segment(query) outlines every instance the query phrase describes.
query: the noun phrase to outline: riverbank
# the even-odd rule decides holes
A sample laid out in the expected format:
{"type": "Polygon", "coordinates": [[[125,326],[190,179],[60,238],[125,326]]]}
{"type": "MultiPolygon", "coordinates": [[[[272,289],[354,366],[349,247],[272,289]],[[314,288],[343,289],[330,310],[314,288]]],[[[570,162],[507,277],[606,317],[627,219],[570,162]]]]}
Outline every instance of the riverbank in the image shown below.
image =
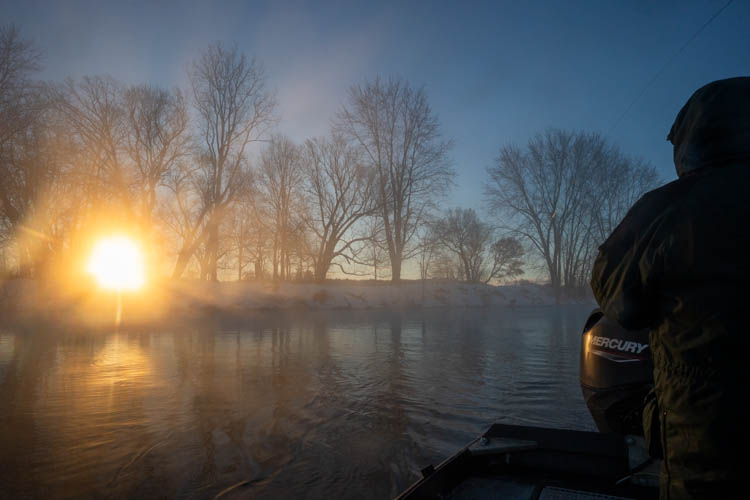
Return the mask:
{"type": "MultiPolygon", "coordinates": [[[[407,281],[397,284],[386,282],[359,282],[350,280],[320,283],[192,282],[178,282],[169,284],[172,295],[184,297],[188,303],[198,303],[217,308],[264,309],[322,309],[437,308],[494,307],[552,305],[556,303],[553,291],[549,286],[527,283],[516,285],[495,286],[482,284],[470,284],[446,280],[407,281]]],[[[567,302],[581,302],[586,300],[563,299],[567,302]]]]}
{"type": "MultiPolygon", "coordinates": [[[[120,297],[111,292],[104,292],[87,283],[64,289],[48,283],[18,279],[3,282],[0,286],[0,310],[9,315],[36,318],[42,316],[83,318],[96,324],[101,316],[108,321],[121,309],[126,320],[142,322],[177,315],[184,317],[214,313],[242,314],[246,312],[278,310],[405,309],[428,308],[491,308],[556,305],[554,293],[549,286],[529,283],[497,286],[439,280],[407,281],[397,284],[386,282],[344,280],[319,283],[232,282],[168,281],[153,284],[141,292],[124,294],[120,297]]],[[[594,303],[592,298],[563,298],[563,303],[594,303]]]]}

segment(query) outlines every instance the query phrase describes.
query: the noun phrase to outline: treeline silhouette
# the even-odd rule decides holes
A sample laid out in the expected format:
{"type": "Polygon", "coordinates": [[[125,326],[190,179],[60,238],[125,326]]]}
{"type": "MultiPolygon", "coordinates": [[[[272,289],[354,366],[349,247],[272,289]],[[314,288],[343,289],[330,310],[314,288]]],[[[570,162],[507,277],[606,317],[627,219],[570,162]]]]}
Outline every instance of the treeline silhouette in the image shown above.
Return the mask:
{"type": "Polygon", "coordinates": [[[483,220],[473,209],[443,209],[455,175],[450,159],[451,141],[443,138],[424,89],[401,79],[378,79],[350,87],[327,135],[297,144],[274,131],[278,123],[277,102],[262,65],[233,46],[212,43],[189,65],[186,89],[124,84],[104,75],[54,82],[35,81],[42,59],[41,52],[12,25],[0,28],[0,272],[7,276],[49,278],[60,269],[73,269],[96,237],[109,231],[127,232],[145,244],[152,266],[172,278],[224,279],[323,280],[336,274],[401,280],[406,260],[414,263],[422,279],[436,277],[486,283],[521,275],[524,264],[539,268],[557,291],[585,286],[594,250],[637,198],[659,181],[652,166],[625,155],[599,135],[550,129],[531,139],[526,147],[503,146],[495,163],[487,171],[484,194],[491,217],[483,220]]]}

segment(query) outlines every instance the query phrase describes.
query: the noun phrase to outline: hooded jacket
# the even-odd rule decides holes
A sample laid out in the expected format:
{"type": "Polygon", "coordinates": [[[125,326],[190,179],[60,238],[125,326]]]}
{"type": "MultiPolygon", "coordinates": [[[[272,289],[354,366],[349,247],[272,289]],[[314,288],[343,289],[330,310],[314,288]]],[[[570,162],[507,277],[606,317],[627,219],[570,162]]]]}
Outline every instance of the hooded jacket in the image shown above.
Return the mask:
{"type": "Polygon", "coordinates": [[[731,498],[741,495],[750,455],[750,328],[746,312],[750,283],[750,78],[734,78],[711,83],[696,91],[677,116],[667,139],[673,143],[677,180],[646,194],[637,202],[599,250],[592,274],[591,287],[605,315],[629,329],[649,328],[654,364],[654,379],[658,413],[644,411],[644,429],[647,435],[658,436],[663,454],[661,498],[731,498]]]}

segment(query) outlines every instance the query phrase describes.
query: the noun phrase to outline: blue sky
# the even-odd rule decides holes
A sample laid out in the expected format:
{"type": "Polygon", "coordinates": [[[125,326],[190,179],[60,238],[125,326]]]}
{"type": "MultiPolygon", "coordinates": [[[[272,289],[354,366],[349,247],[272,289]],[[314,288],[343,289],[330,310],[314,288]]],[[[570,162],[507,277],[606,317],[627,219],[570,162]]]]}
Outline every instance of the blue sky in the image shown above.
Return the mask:
{"type": "Polygon", "coordinates": [[[481,189],[485,167],[492,163],[501,144],[526,142],[533,133],[551,127],[602,132],[626,152],[652,161],[665,181],[675,177],[666,135],[678,110],[694,90],[712,80],[750,73],[750,2],[735,0],[657,79],[614,130],[614,123],[644,86],[673,54],[726,0],[658,2],[637,1],[389,2],[385,1],[317,2],[126,2],[45,2],[33,0],[1,3],[0,19],[20,25],[25,37],[33,39],[45,54],[41,79],[55,79],[105,73],[127,82],[172,86],[185,84],[185,68],[210,41],[234,42],[266,67],[269,84],[278,92],[281,120],[277,130],[298,141],[325,133],[351,85],[379,75],[404,77],[416,85],[424,85],[441,122],[444,135],[455,142],[452,154],[458,184],[446,204],[482,208],[481,189]]]}

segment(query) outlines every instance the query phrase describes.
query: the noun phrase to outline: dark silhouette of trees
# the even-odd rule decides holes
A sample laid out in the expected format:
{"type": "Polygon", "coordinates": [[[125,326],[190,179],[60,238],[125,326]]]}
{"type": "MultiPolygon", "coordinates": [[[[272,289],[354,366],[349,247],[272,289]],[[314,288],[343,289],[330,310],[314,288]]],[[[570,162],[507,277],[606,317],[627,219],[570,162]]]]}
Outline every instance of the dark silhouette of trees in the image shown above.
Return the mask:
{"type": "Polygon", "coordinates": [[[350,273],[340,262],[334,262],[338,257],[348,264],[361,262],[360,256],[368,239],[368,234],[355,234],[355,225],[365,217],[373,215],[378,208],[377,199],[374,190],[374,172],[361,161],[359,151],[346,142],[343,136],[335,134],[329,139],[318,139],[308,140],[304,149],[304,163],[305,183],[310,205],[309,216],[305,219],[313,237],[312,257],[314,264],[314,276],[316,280],[324,281],[331,266],[336,265],[342,273],[350,273]]]}
{"type": "Polygon", "coordinates": [[[565,289],[573,292],[587,285],[595,249],[633,202],[645,191],[654,187],[658,181],[654,168],[644,162],[626,157],[600,135],[550,129],[533,137],[523,149],[510,144],[502,147],[494,165],[486,169],[489,177],[483,189],[489,206],[496,214],[504,217],[506,228],[529,243],[535,252],[543,261],[551,284],[558,296],[565,289]]]}
{"type": "Polygon", "coordinates": [[[524,263],[523,259],[525,252],[522,245],[516,238],[510,237],[501,237],[492,244],[489,251],[490,255],[490,269],[486,274],[487,278],[486,283],[493,279],[502,279],[516,277],[524,273],[523,268],[524,263]]]}
{"type": "Polygon", "coordinates": [[[338,129],[362,149],[365,160],[375,171],[376,190],[391,265],[392,281],[397,282],[401,279],[402,262],[417,253],[416,246],[410,245],[418,229],[425,219],[435,199],[446,191],[451,184],[454,173],[447,160],[450,143],[441,139],[438,121],[428,103],[425,89],[411,87],[405,80],[378,80],[350,88],[347,103],[338,115],[338,129]]]}
{"type": "Polygon", "coordinates": [[[324,280],[332,274],[389,276],[398,283],[408,259],[422,279],[438,276],[478,283],[494,282],[521,274],[525,245],[543,266],[557,294],[585,286],[597,245],[614,229],[632,204],[659,181],[653,168],[642,161],[628,157],[599,135],[551,129],[532,138],[524,147],[504,145],[488,173],[483,192],[497,222],[483,221],[473,210],[457,208],[440,214],[435,205],[451,186],[454,175],[448,156],[451,144],[442,138],[438,118],[430,107],[425,90],[400,79],[378,79],[350,88],[329,136],[296,144],[284,136],[271,134],[275,119],[276,101],[260,65],[235,48],[213,43],[189,66],[189,91],[125,84],[103,75],[43,84],[32,79],[40,64],[40,52],[13,25],[0,28],[0,262],[22,276],[42,276],[60,259],[78,257],[98,229],[119,226],[139,232],[156,254],[171,256],[172,277],[193,276],[214,281],[222,277],[324,280]]]}
{"type": "Polygon", "coordinates": [[[54,140],[54,132],[46,127],[46,100],[41,88],[32,79],[33,73],[39,69],[40,53],[33,43],[22,38],[19,29],[14,25],[0,26],[0,245],[6,248],[13,247],[20,275],[29,276],[34,274],[36,263],[43,260],[60,247],[56,230],[60,227],[53,221],[53,212],[63,204],[55,205],[52,199],[53,193],[61,188],[62,164],[51,152],[50,147],[54,140]]]}
{"type": "MultiPolygon", "coordinates": [[[[266,88],[264,71],[255,60],[250,60],[234,46],[229,49],[218,43],[211,45],[191,66],[190,74],[193,102],[197,116],[197,135],[200,139],[200,160],[197,165],[199,172],[197,176],[203,209],[197,219],[202,226],[197,242],[205,242],[206,266],[204,278],[216,281],[219,252],[219,229],[226,212],[238,198],[248,192],[249,182],[247,151],[250,144],[261,139],[274,122],[275,98],[266,88]]],[[[181,250],[173,276],[179,277],[191,256],[197,248],[195,240],[181,250]]]]}
{"type": "Polygon", "coordinates": [[[35,120],[39,109],[38,94],[38,87],[31,77],[40,67],[41,51],[30,41],[24,40],[17,26],[12,24],[0,27],[0,145],[7,147],[8,142],[21,132],[35,120]]]}
{"type": "Polygon", "coordinates": [[[433,237],[437,244],[456,258],[458,262],[457,274],[470,283],[488,283],[493,280],[516,276],[522,273],[522,257],[524,253],[521,244],[513,238],[507,237],[496,240],[492,226],[481,221],[473,209],[449,209],[444,216],[436,221],[433,226],[433,237]]]}
{"type": "Polygon", "coordinates": [[[165,184],[168,176],[189,153],[188,114],[185,98],[179,90],[172,91],[144,85],[138,85],[125,90],[124,101],[127,128],[125,138],[125,147],[134,167],[134,187],[139,205],[139,215],[144,233],[150,235],[152,231],[152,220],[157,204],[157,189],[165,184]]]}
{"type": "Polygon", "coordinates": [[[272,267],[272,279],[289,279],[295,234],[298,224],[295,219],[300,212],[303,175],[300,152],[299,148],[287,137],[275,135],[271,139],[261,154],[261,162],[258,174],[258,187],[264,203],[273,240],[271,263],[272,267]]]}
{"type": "Polygon", "coordinates": [[[131,173],[129,169],[126,146],[127,127],[123,86],[109,76],[87,76],[78,81],[68,79],[63,83],[51,86],[52,104],[65,125],[73,134],[74,146],[78,149],[80,162],[77,168],[88,205],[86,219],[93,222],[105,207],[122,212],[131,218],[136,216],[131,173]]]}

